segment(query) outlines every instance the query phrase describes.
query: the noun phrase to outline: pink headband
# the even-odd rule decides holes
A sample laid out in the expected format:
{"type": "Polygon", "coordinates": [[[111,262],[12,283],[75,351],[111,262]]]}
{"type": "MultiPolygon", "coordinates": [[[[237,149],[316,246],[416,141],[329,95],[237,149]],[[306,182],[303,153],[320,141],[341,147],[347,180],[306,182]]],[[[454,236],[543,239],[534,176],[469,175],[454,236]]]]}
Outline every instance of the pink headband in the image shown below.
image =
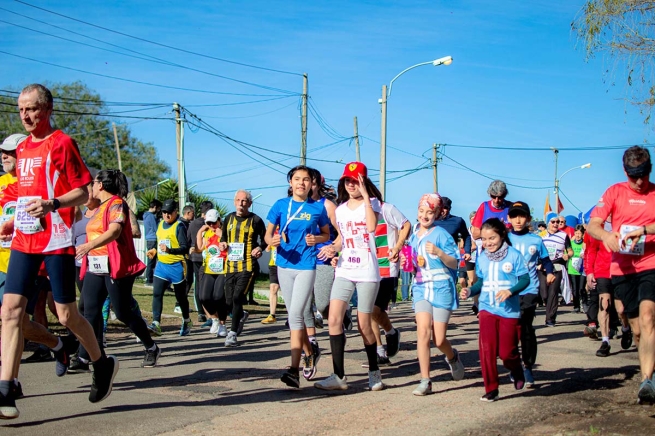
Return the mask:
{"type": "Polygon", "coordinates": [[[438,210],[442,205],[442,201],[440,195],[436,193],[423,194],[419,201],[419,207],[423,206],[429,208],[434,211],[438,210]]]}

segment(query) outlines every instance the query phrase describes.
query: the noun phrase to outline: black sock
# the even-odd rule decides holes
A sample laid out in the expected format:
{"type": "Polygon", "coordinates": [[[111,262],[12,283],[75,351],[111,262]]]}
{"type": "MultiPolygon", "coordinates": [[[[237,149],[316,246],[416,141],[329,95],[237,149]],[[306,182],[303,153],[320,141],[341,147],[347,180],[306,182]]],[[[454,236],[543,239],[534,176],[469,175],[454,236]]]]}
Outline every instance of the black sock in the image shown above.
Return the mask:
{"type": "Polygon", "coordinates": [[[330,335],[330,343],[332,356],[333,366],[333,371],[341,379],[345,376],[344,361],[345,339],[345,334],[342,334],[336,335],[330,335]]]}
{"type": "Polygon", "coordinates": [[[378,344],[374,343],[369,345],[365,345],[365,350],[367,355],[369,366],[369,371],[375,371],[379,370],[378,364],[377,361],[377,345],[378,344]]]}
{"type": "Polygon", "coordinates": [[[299,374],[299,368],[290,367],[288,371],[294,375],[298,376],[299,374]]]}
{"type": "Polygon", "coordinates": [[[6,397],[9,395],[13,382],[14,381],[0,381],[0,394],[6,397]]]}

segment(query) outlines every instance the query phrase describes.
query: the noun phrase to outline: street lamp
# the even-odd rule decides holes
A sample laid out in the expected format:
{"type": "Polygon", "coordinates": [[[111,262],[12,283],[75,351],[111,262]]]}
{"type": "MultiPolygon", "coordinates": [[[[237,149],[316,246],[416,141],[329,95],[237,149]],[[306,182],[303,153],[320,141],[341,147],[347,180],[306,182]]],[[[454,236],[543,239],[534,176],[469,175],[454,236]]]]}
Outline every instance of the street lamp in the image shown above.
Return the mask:
{"type": "Polygon", "coordinates": [[[382,115],[381,119],[381,138],[380,145],[381,149],[380,154],[380,191],[384,201],[386,188],[386,143],[387,129],[386,125],[387,121],[387,99],[391,94],[393,82],[406,72],[415,68],[426,65],[440,66],[441,65],[450,65],[453,60],[451,56],[446,56],[430,61],[421,63],[408,67],[395,76],[390,82],[388,90],[386,84],[382,86],[382,98],[377,101],[381,104],[382,115]]]}
{"type": "MultiPolygon", "coordinates": [[[[587,163],[579,166],[576,166],[565,171],[561,176],[557,177],[557,159],[559,151],[555,148],[550,148],[554,151],[555,155],[555,205],[556,209],[559,209],[559,187],[561,179],[567,174],[572,171],[578,169],[585,169],[591,167],[591,163],[587,163]]],[[[559,215],[559,210],[557,212],[559,215]]]]}

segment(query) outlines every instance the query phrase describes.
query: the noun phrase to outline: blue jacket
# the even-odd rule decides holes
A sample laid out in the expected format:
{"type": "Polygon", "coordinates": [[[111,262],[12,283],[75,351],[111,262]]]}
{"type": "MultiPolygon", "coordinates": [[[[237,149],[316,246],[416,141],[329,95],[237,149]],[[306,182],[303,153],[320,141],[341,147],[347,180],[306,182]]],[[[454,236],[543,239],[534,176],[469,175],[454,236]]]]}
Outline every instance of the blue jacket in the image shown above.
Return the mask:
{"type": "Polygon", "coordinates": [[[156,233],[158,221],[154,213],[147,211],[143,215],[143,220],[145,233],[145,237],[146,241],[156,241],[157,239],[156,233]]]}
{"type": "Polygon", "coordinates": [[[436,220],[434,224],[446,230],[453,238],[456,243],[459,235],[464,239],[464,253],[471,253],[471,237],[465,222],[461,217],[454,216],[449,213],[442,219],[436,220]]]}

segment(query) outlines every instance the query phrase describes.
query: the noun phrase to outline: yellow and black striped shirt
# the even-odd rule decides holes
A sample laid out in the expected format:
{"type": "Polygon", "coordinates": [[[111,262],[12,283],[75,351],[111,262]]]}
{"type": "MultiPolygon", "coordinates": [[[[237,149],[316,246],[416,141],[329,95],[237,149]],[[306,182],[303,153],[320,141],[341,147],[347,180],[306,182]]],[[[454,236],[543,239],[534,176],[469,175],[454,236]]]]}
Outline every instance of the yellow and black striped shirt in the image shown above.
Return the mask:
{"type": "Polygon", "coordinates": [[[221,242],[226,242],[229,246],[233,243],[240,243],[244,244],[243,255],[243,260],[237,261],[227,259],[227,273],[241,272],[246,271],[253,271],[256,260],[251,255],[252,250],[257,247],[260,247],[263,253],[267,245],[264,240],[266,229],[263,220],[258,216],[252,213],[244,217],[238,217],[235,212],[228,214],[224,221],[222,231],[221,242]]]}

